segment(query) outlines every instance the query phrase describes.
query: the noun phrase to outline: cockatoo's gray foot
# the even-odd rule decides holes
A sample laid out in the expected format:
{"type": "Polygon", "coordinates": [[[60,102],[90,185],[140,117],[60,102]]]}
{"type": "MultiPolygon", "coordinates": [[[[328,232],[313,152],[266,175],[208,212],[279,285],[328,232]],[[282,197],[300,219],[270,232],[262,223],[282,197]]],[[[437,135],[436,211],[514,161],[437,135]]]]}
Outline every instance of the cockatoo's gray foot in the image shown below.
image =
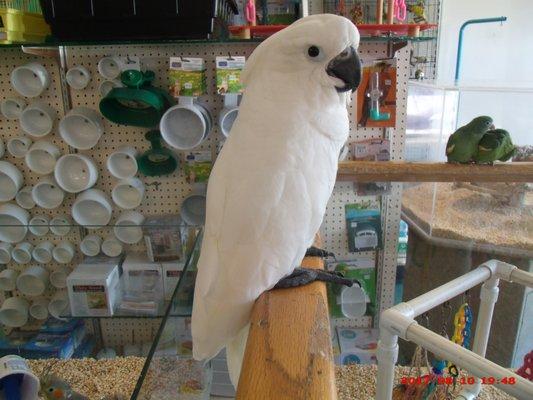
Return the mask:
{"type": "Polygon", "coordinates": [[[331,252],[329,252],[323,249],[318,248],[318,247],[313,246],[309,248],[308,248],[305,255],[307,257],[319,257],[324,258],[331,257],[335,259],[335,254],[331,252]]]}
{"type": "Polygon", "coordinates": [[[292,274],[283,278],[276,284],[274,288],[286,288],[302,286],[317,281],[330,282],[330,283],[343,285],[351,287],[355,281],[343,277],[342,273],[338,272],[304,268],[299,267],[294,270],[292,274]]]}

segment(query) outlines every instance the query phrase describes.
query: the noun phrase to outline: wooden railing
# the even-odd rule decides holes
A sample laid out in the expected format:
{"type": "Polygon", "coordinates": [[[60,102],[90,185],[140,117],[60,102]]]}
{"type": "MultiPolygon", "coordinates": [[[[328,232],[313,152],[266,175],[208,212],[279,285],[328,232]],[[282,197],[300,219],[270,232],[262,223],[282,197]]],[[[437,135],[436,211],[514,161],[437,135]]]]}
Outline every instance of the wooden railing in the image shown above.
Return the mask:
{"type": "MultiPolygon", "coordinates": [[[[238,400],[332,400],[337,398],[336,392],[330,328],[325,284],[317,282],[298,288],[272,290],[261,295],[254,305],[251,320],[251,325],[236,398],[238,400]]],[[[323,259],[309,257],[304,259],[302,266],[310,268],[323,268],[323,259]]]]}
{"type": "Polygon", "coordinates": [[[533,182],[533,162],[500,163],[493,165],[454,164],[444,163],[420,163],[396,161],[385,161],[381,162],[367,161],[348,161],[339,163],[337,179],[343,181],[372,182],[533,182]]]}

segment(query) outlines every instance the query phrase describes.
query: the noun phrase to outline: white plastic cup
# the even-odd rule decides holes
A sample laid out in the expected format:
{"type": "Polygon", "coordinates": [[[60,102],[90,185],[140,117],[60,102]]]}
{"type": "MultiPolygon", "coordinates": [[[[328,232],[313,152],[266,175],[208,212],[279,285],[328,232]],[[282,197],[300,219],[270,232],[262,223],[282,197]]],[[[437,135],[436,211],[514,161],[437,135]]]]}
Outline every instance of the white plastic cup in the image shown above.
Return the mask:
{"type": "Polygon", "coordinates": [[[72,223],[69,217],[68,217],[64,215],[60,215],[51,219],[50,222],[49,227],[50,225],[50,229],[55,235],[62,236],[67,235],[70,231],[72,223]]]}
{"type": "Polygon", "coordinates": [[[342,312],[346,317],[351,318],[358,318],[363,317],[366,312],[367,305],[366,300],[366,295],[364,291],[360,286],[355,285],[351,287],[344,287],[341,292],[341,308],[342,312]]]}
{"type": "Polygon", "coordinates": [[[133,244],[137,243],[141,240],[143,236],[142,229],[142,225],[144,221],[144,216],[138,212],[134,211],[123,211],[119,216],[115,225],[113,229],[116,237],[122,242],[128,244],[133,244]]]}
{"type": "Polygon", "coordinates": [[[31,146],[25,156],[25,160],[26,164],[31,171],[37,174],[44,175],[51,174],[54,170],[57,160],[60,156],[60,152],[59,148],[50,142],[45,140],[38,140],[31,146]]]}
{"type": "Polygon", "coordinates": [[[36,215],[30,219],[29,224],[29,229],[32,234],[36,236],[42,236],[46,235],[49,231],[49,217],[48,217],[44,215],[36,215]]]}
{"type": "Polygon", "coordinates": [[[136,174],[138,169],[137,160],[136,162],[137,151],[134,147],[130,146],[123,146],[118,149],[109,156],[106,163],[108,171],[117,179],[125,179],[134,177],[136,174]]]}
{"type": "Polygon", "coordinates": [[[20,273],[16,270],[10,269],[4,269],[4,270],[0,272],[0,290],[5,291],[11,291],[15,290],[16,286],[16,280],[19,274],[20,273]]]}
{"type": "Polygon", "coordinates": [[[27,210],[33,209],[36,205],[32,197],[32,186],[26,186],[22,188],[21,188],[16,195],[15,198],[16,203],[21,207],[27,210]]]}
{"type": "Polygon", "coordinates": [[[130,178],[119,181],[115,186],[112,191],[112,198],[115,204],[119,207],[123,209],[133,209],[139,206],[143,199],[145,191],[145,187],[141,180],[137,178],[130,178]]]}
{"type": "Polygon", "coordinates": [[[58,290],[52,297],[48,305],[48,310],[51,315],[56,318],[61,318],[59,317],[64,316],[69,313],[69,304],[68,295],[66,290],[58,290]]]}
{"type": "Polygon", "coordinates": [[[87,68],[80,66],[75,66],[71,68],[66,72],[66,80],[70,87],[76,90],[81,90],[87,87],[91,79],[91,75],[87,68]]]}
{"type": "Polygon", "coordinates": [[[27,362],[24,358],[11,354],[0,358],[0,377],[4,377],[15,374],[21,376],[22,378],[20,385],[20,399],[29,400],[33,400],[37,399],[40,386],[39,384],[39,380],[32,372],[27,362]]]}
{"type": "Polygon", "coordinates": [[[211,128],[210,114],[204,107],[194,101],[193,97],[179,97],[179,104],[168,109],[163,115],[160,122],[160,128],[161,136],[168,145],[179,150],[189,150],[198,146],[206,139],[210,132],[211,128]]]}
{"type": "Polygon", "coordinates": [[[44,320],[48,318],[48,309],[49,301],[48,299],[40,298],[42,299],[37,299],[33,301],[32,302],[29,309],[29,313],[34,319],[39,320],[44,320]]]}
{"type": "Polygon", "coordinates": [[[0,309],[0,323],[8,327],[16,328],[21,327],[27,323],[28,319],[29,304],[28,301],[23,298],[19,297],[10,297],[4,301],[0,309]]]}
{"type": "Polygon", "coordinates": [[[55,165],[54,174],[55,180],[64,191],[71,193],[78,193],[93,187],[98,178],[98,170],[96,165],[90,157],[79,153],[77,154],[69,154],[61,156],[55,165]]]}
{"type": "Polygon", "coordinates": [[[0,242],[0,264],[8,264],[11,260],[11,252],[13,248],[13,246],[9,243],[4,242],[0,242]]]}
{"type": "Polygon", "coordinates": [[[17,193],[22,187],[24,180],[23,176],[19,169],[14,165],[8,162],[4,161],[0,161],[0,202],[5,202],[11,200],[15,198],[17,193]]]}
{"type": "Polygon", "coordinates": [[[119,77],[122,71],[121,69],[121,65],[119,57],[111,56],[107,56],[99,60],[98,65],[98,70],[99,74],[107,80],[113,80],[119,77]]]}
{"type": "Polygon", "coordinates": [[[27,264],[31,262],[32,256],[33,245],[27,242],[21,242],[16,245],[13,249],[11,255],[13,260],[18,264],[27,264]]]}
{"type": "Polygon", "coordinates": [[[30,147],[31,147],[32,141],[31,139],[25,136],[18,136],[20,137],[15,137],[8,140],[7,145],[7,150],[9,154],[16,158],[23,158],[26,154],[30,147]]]}
{"type": "Polygon", "coordinates": [[[22,130],[33,137],[43,137],[49,134],[52,130],[57,115],[55,110],[43,102],[37,101],[27,106],[22,112],[19,119],[22,130]]]}
{"type": "Polygon", "coordinates": [[[71,242],[67,241],[62,241],[57,244],[54,248],[52,252],[53,259],[57,262],[61,264],[67,264],[71,262],[74,257],[75,253],[75,246],[71,242]]]}
{"type": "Polygon", "coordinates": [[[108,224],[111,219],[112,213],[112,205],[107,195],[102,190],[92,188],[80,193],[77,197],[72,207],[72,216],[77,223],[89,229],[97,229],[108,224]]]}
{"type": "Polygon", "coordinates": [[[14,120],[19,119],[22,112],[26,108],[26,103],[23,99],[19,98],[8,98],[3,100],[0,104],[0,110],[2,114],[6,119],[10,120],[14,120]]]}
{"type": "Polygon", "coordinates": [[[95,256],[99,254],[102,243],[102,239],[96,235],[88,235],[83,238],[80,244],[80,249],[83,254],[87,256],[95,256]]]}
{"type": "Polygon", "coordinates": [[[52,254],[54,247],[53,243],[49,241],[45,241],[40,243],[33,248],[32,255],[34,260],[40,264],[49,264],[52,260],[52,254]]]}
{"type": "Polygon", "coordinates": [[[28,230],[29,213],[24,209],[17,205],[11,203],[8,203],[0,205],[0,241],[11,243],[18,243],[24,239],[28,230]]]}
{"type": "Polygon", "coordinates": [[[20,292],[25,295],[30,296],[38,296],[43,294],[48,284],[49,278],[49,274],[47,270],[40,266],[31,266],[25,270],[18,276],[17,281],[17,287],[20,292]]]}
{"type": "Polygon", "coordinates": [[[107,256],[110,257],[114,257],[118,256],[122,253],[123,249],[123,247],[121,243],[113,236],[107,236],[103,241],[101,247],[102,252],[107,256]]]}
{"type": "Polygon", "coordinates": [[[104,131],[104,126],[103,119],[99,113],[92,109],[85,107],[76,107],[71,110],[60,120],[59,127],[59,132],[64,141],[72,147],[81,150],[87,150],[93,148],[98,142],[104,131]]]}
{"type": "Polygon", "coordinates": [[[36,97],[42,94],[48,87],[50,83],[50,77],[48,72],[45,67],[38,63],[32,62],[14,69],[11,74],[10,80],[13,87],[20,95],[27,97],[36,97]]]}
{"type": "Polygon", "coordinates": [[[55,288],[60,289],[66,288],[67,284],[66,280],[70,272],[68,268],[64,267],[59,267],[51,272],[50,275],[50,282],[55,288]]]}
{"type": "Polygon", "coordinates": [[[55,181],[49,177],[46,177],[41,180],[33,187],[32,192],[32,197],[35,203],[40,207],[47,209],[54,209],[59,207],[62,203],[65,197],[65,193],[55,181]]]}
{"type": "Polygon", "coordinates": [[[234,122],[237,117],[239,108],[238,105],[238,94],[225,94],[224,97],[224,107],[219,115],[219,126],[222,133],[225,137],[228,137],[234,122]]]}
{"type": "Polygon", "coordinates": [[[180,215],[182,219],[187,225],[196,226],[200,226],[205,223],[206,209],[206,188],[205,184],[198,184],[188,196],[184,198],[180,208],[180,215]]]}
{"type": "Polygon", "coordinates": [[[117,88],[124,87],[124,85],[118,80],[104,80],[99,86],[99,92],[101,97],[105,97],[112,89],[117,88]]]}

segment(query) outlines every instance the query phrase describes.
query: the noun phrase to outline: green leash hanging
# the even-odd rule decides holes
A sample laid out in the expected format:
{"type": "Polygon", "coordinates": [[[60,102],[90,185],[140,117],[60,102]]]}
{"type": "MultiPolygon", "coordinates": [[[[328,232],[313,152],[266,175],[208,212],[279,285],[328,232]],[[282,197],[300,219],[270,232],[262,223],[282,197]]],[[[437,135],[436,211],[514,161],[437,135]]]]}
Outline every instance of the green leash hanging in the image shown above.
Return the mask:
{"type": "Polygon", "coordinates": [[[127,87],[119,88],[113,88],[105,97],[101,99],[99,106],[101,114],[109,120],[118,124],[141,127],[152,127],[157,126],[164,112],[174,104],[173,100],[165,90],[150,86],[155,76],[152,71],[143,72],[135,70],[128,70],[121,73],[121,82],[127,87]]]}

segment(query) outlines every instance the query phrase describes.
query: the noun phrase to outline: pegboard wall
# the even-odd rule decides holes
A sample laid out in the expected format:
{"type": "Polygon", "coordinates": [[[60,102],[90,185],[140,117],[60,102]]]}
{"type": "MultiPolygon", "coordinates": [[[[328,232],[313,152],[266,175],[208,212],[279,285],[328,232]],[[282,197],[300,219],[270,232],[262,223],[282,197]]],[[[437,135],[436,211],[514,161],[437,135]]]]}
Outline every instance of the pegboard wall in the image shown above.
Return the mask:
{"type": "MultiPolygon", "coordinates": [[[[223,98],[215,93],[215,56],[240,55],[249,56],[257,43],[193,43],[188,44],[149,45],[79,46],[66,48],[66,68],[82,65],[89,70],[91,77],[90,86],[80,91],[69,89],[72,107],[84,106],[97,110],[100,99],[99,86],[103,79],[97,72],[98,60],[108,55],[139,57],[142,69],[155,71],[154,86],[166,88],[169,56],[202,57],[206,60],[208,89],[208,94],[198,100],[209,109],[215,122],[223,105],[223,98]]],[[[370,200],[377,207],[381,206],[384,226],[384,250],[377,254],[379,299],[380,310],[392,305],[396,264],[396,242],[400,212],[399,206],[401,189],[399,185],[394,185],[391,194],[383,197],[370,196],[356,197],[351,183],[338,183],[329,204],[321,231],[327,249],[336,253],[338,259],[354,259],[354,253],[348,253],[344,214],[344,204],[370,200]]],[[[58,114],[52,133],[45,138],[56,144],[64,154],[74,152],[60,137],[57,131],[57,123],[64,113],[60,87],[59,67],[54,59],[27,55],[17,49],[3,50],[4,59],[0,65],[0,70],[2,98],[19,97],[10,86],[9,76],[13,68],[36,60],[46,67],[52,78],[52,83],[40,99],[53,107],[58,114]]],[[[111,176],[106,167],[107,157],[123,144],[133,146],[141,153],[150,148],[143,136],[147,129],[118,125],[105,120],[104,134],[96,146],[90,150],[81,152],[92,158],[98,166],[99,177],[95,186],[109,195],[118,180],[111,176]]],[[[168,213],[178,213],[182,199],[192,191],[191,185],[186,182],[181,167],[175,173],[162,177],[149,177],[139,176],[145,185],[145,196],[141,205],[136,210],[145,215],[168,213]]],[[[119,346],[130,343],[143,344],[154,336],[160,319],[113,318],[101,320],[100,327],[105,346],[119,346]]],[[[398,71],[397,127],[388,132],[392,142],[391,157],[396,160],[402,158],[405,128],[405,114],[409,50],[407,46],[397,53],[398,71]]],[[[383,137],[385,132],[379,128],[357,128],[354,103],[350,107],[350,141],[383,137]]],[[[29,233],[27,240],[35,244],[46,239],[56,243],[61,240],[71,240],[76,246],[77,256],[68,267],[72,268],[81,259],[78,245],[85,232],[74,227],[67,237],[56,237],[51,234],[44,237],[35,237],[29,233]]],[[[363,61],[387,57],[387,43],[362,42],[359,52],[363,61]]],[[[45,214],[50,216],[69,215],[75,196],[67,194],[61,208],[47,211],[36,208],[30,211],[31,215],[45,214]]],[[[18,121],[1,119],[0,131],[4,141],[22,134],[18,121]]],[[[218,146],[223,137],[215,123],[213,131],[208,139],[196,150],[210,150],[214,158],[218,146]]],[[[23,159],[16,159],[6,154],[4,159],[15,164],[24,173],[25,185],[32,185],[42,178],[28,171],[23,159]]],[[[367,317],[357,320],[340,320],[340,325],[361,326],[370,326],[373,319],[367,317]]],[[[112,227],[108,227],[89,231],[102,237],[112,234],[112,227]]],[[[144,251],[144,244],[125,246],[126,251],[144,251]]],[[[122,210],[114,205],[112,225],[122,210]]],[[[376,257],[376,252],[363,252],[356,256],[376,257]]],[[[186,152],[176,152],[182,165],[186,152]]],[[[9,264],[8,268],[23,269],[27,266],[9,264]]],[[[46,266],[50,271],[60,266],[52,263],[46,266]]],[[[310,13],[317,13],[311,8],[310,13]]]]}
{"type": "MultiPolygon", "coordinates": [[[[49,141],[56,145],[63,155],[71,152],[68,146],[56,132],[59,119],[64,115],[63,102],[60,83],[60,73],[57,63],[54,59],[38,57],[26,54],[18,49],[1,49],[2,60],[0,64],[0,86],[1,100],[8,98],[18,98],[22,97],[10,85],[10,76],[12,69],[30,62],[39,62],[45,67],[50,75],[51,83],[47,90],[38,98],[24,99],[27,104],[41,101],[52,107],[55,113],[54,127],[52,133],[41,139],[49,141]]],[[[24,178],[23,187],[35,185],[45,177],[31,172],[25,163],[24,158],[14,158],[7,150],[7,145],[10,140],[18,137],[25,136],[29,138],[34,142],[39,139],[25,135],[20,126],[19,120],[10,120],[0,117],[0,138],[4,143],[6,150],[2,160],[12,163],[20,170],[24,178]]],[[[43,266],[50,272],[65,267],[70,271],[73,265],[77,264],[80,260],[77,247],[80,239],[80,230],[76,227],[72,227],[67,235],[61,236],[54,235],[50,230],[45,236],[37,236],[29,232],[24,240],[34,246],[40,243],[50,241],[55,245],[61,241],[68,241],[74,244],[76,248],[76,255],[70,264],[59,264],[53,261],[43,266]]],[[[70,216],[70,210],[75,197],[71,195],[66,195],[60,207],[52,210],[43,209],[37,206],[28,210],[31,218],[37,216],[45,216],[50,219],[59,216],[70,216]]],[[[37,264],[33,261],[23,266],[12,261],[7,265],[1,266],[20,271],[37,264]]],[[[28,298],[30,302],[43,297],[48,298],[52,296],[57,289],[49,285],[43,296],[28,298]]],[[[16,290],[12,292],[0,292],[5,297],[20,296],[20,292],[16,290]]],[[[32,320],[27,327],[31,327],[32,320]]]]}

